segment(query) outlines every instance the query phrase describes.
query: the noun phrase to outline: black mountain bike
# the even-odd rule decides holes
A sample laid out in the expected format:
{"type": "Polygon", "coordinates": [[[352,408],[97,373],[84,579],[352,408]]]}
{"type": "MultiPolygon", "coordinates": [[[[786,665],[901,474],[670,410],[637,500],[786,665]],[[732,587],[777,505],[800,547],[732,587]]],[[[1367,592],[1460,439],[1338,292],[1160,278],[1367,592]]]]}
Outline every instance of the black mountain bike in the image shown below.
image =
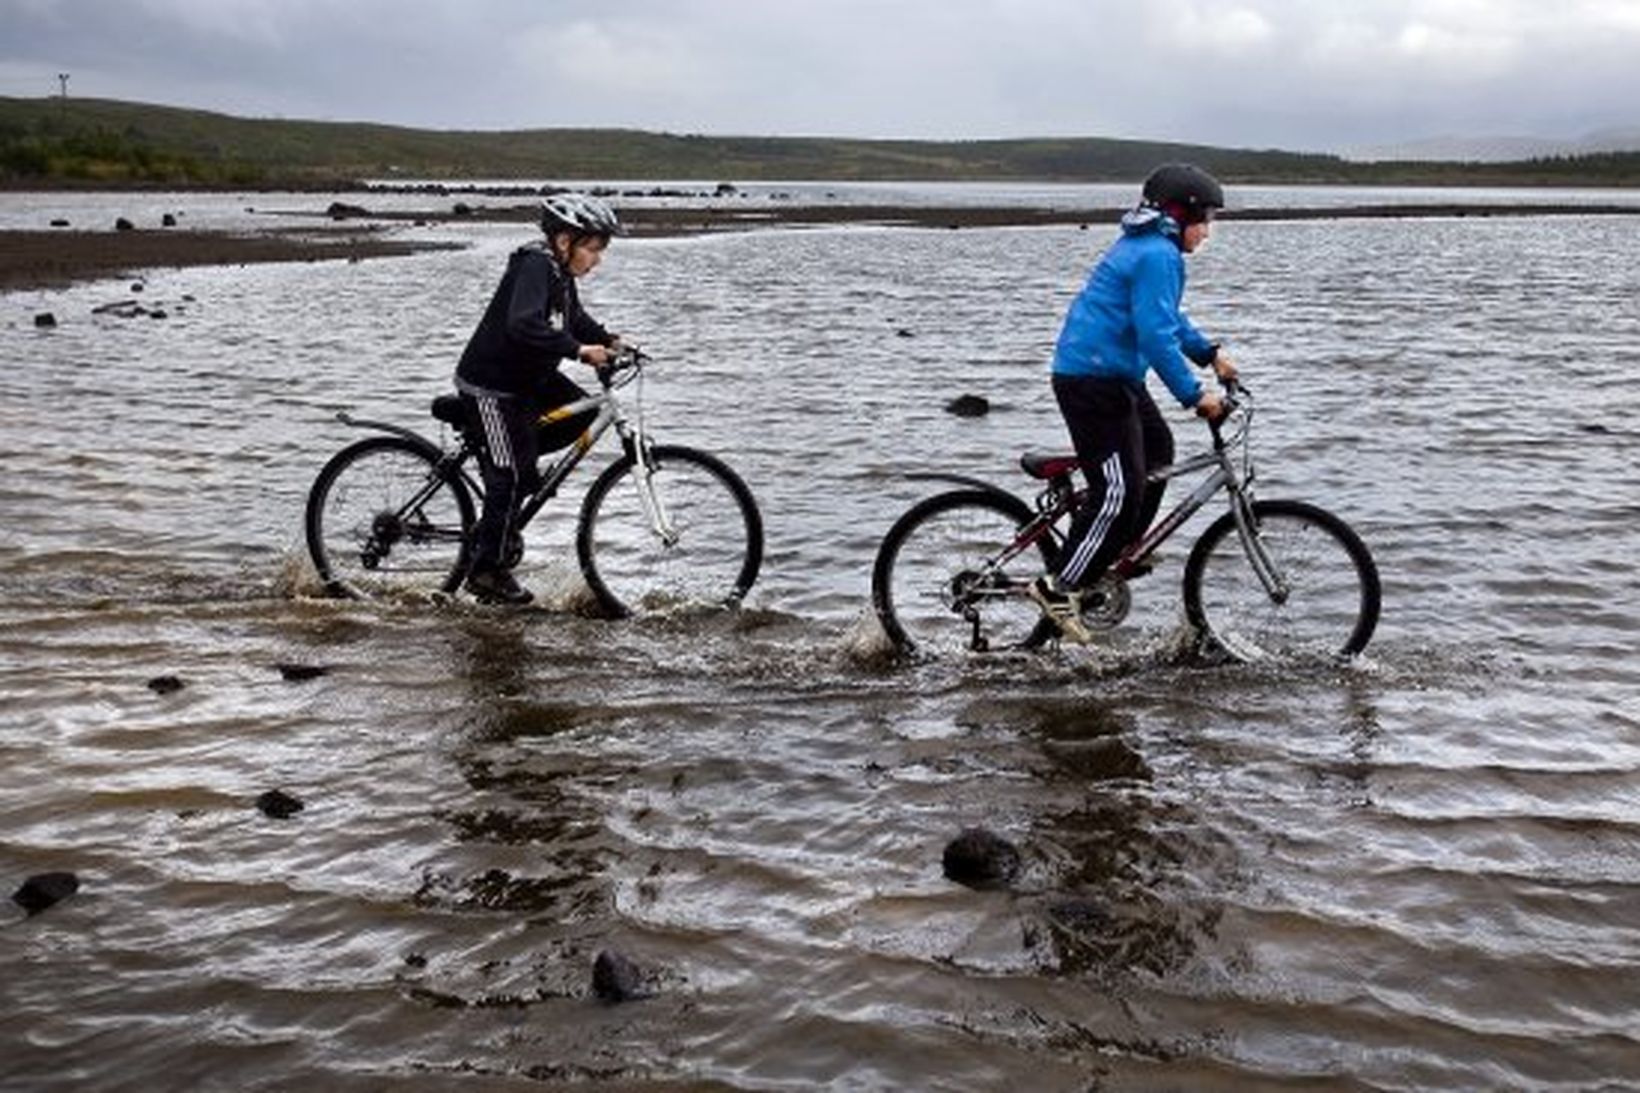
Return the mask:
{"type": "MultiPolygon", "coordinates": [[[[717,457],[689,447],[652,444],[642,420],[642,379],[649,357],[630,348],[596,371],[600,390],[543,415],[543,423],[560,422],[592,410],[597,413],[575,442],[541,474],[541,486],[522,506],[507,562],[515,564],[522,551],[522,531],[611,426],[621,441],[622,454],[593,480],[582,502],[575,536],[580,570],[602,609],[611,616],[697,605],[738,606],[758,576],[764,548],[762,516],[752,494],[740,477],[717,457]],[[630,416],[616,392],[638,379],[630,416]]],[[[468,430],[462,399],[452,393],[433,400],[433,416],[456,429],[457,445],[445,448],[401,426],[337,415],[344,423],[377,433],[342,448],[322,469],[308,495],[305,517],[306,540],[318,574],[332,594],[361,598],[455,594],[469,568],[483,486],[476,473],[477,429],[468,430]]]]}

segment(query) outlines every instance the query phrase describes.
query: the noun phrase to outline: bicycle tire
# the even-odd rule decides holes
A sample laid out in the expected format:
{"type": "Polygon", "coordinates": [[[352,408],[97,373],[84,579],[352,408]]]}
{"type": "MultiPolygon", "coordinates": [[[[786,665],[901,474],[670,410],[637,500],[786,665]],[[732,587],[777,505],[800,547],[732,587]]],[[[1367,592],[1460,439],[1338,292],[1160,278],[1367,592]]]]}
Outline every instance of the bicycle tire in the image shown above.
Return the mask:
{"type": "Polygon", "coordinates": [[[577,527],[576,548],[582,574],[604,612],[612,617],[699,607],[737,607],[758,578],[764,550],[763,516],[749,488],[731,468],[711,454],[683,446],[659,445],[651,449],[656,493],[678,536],[676,543],[665,544],[649,519],[634,474],[635,462],[630,452],[601,471],[584,498],[577,527]]]}
{"type": "Polygon", "coordinates": [[[439,470],[443,454],[435,445],[397,436],[370,436],[345,447],[324,465],[308,494],[304,522],[308,548],[319,577],[332,595],[363,599],[400,597],[435,592],[453,593],[467,570],[476,518],[473,498],[459,474],[439,470]]]}
{"type": "Polygon", "coordinates": [[[1380,616],[1382,593],[1378,570],[1366,545],[1344,521],[1319,507],[1299,501],[1255,501],[1250,511],[1261,542],[1271,554],[1291,592],[1283,603],[1274,602],[1253,570],[1230,513],[1225,513],[1206,529],[1191,551],[1183,575],[1186,614],[1195,629],[1237,660],[1350,656],[1360,653],[1370,641],[1380,616]]]}
{"type": "Polygon", "coordinates": [[[886,533],[873,563],[872,604],[884,631],[899,652],[935,655],[970,650],[1002,647],[1035,648],[1054,634],[1055,628],[1043,618],[1036,604],[1023,594],[1023,587],[1042,573],[1052,571],[1058,548],[1050,535],[1037,540],[1036,550],[1023,553],[990,578],[998,594],[972,600],[979,622],[966,617],[956,601],[959,587],[1007,549],[1021,528],[1036,516],[1027,503],[1000,490],[960,489],[926,498],[905,512],[886,533]]]}

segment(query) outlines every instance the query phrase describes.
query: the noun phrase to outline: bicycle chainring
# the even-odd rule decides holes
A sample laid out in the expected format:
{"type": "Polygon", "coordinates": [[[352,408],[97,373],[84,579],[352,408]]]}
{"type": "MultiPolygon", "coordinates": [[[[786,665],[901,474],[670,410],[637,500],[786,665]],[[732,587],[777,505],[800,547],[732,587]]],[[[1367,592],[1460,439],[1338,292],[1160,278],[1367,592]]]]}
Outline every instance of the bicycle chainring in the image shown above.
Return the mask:
{"type": "Polygon", "coordinates": [[[1093,586],[1082,593],[1081,617],[1084,623],[1093,631],[1108,631],[1120,625],[1126,618],[1131,608],[1132,596],[1126,580],[1106,574],[1093,586]]]}

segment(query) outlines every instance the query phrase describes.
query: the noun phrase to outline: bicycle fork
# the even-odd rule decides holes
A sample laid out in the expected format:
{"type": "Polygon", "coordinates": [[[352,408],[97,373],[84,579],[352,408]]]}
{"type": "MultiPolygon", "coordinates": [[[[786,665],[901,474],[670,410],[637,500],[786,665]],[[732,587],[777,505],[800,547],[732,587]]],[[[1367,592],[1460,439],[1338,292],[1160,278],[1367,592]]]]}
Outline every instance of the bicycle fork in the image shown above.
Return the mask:
{"type": "Polygon", "coordinates": [[[640,435],[632,440],[631,446],[634,462],[634,478],[642,507],[652,529],[665,547],[675,547],[681,538],[671,521],[665,505],[654,486],[655,468],[648,445],[640,435]]]}
{"type": "Polygon", "coordinates": [[[1260,536],[1250,500],[1238,489],[1231,489],[1231,509],[1237,532],[1250,565],[1273,603],[1279,606],[1285,604],[1290,594],[1290,587],[1260,536]]]}

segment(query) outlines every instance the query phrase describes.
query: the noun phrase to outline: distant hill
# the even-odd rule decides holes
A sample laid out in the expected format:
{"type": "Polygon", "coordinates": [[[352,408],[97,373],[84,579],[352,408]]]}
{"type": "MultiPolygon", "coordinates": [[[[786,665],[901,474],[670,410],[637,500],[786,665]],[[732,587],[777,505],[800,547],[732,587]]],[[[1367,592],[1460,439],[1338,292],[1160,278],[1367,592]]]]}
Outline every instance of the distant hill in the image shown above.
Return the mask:
{"type": "Polygon", "coordinates": [[[1467,137],[1450,136],[1395,144],[1358,147],[1346,152],[1346,158],[1357,161],[1398,161],[1504,163],[1551,157],[1573,157],[1607,153],[1640,152],[1640,127],[1612,127],[1589,133],[1574,140],[1524,136],[1467,137]]]}
{"type": "MultiPolygon", "coordinates": [[[[1094,138],[928,141],[787,137],[721,137],[610,129],[544,129],[509,131],[440,131],[364,123],[242,118],[204,111],[110,100],[0,97],[0,181],[69,185],[336,186],[363,179],[648,180],[965,180],[1134,181],[1162,160],[1188,159],[1238,183],[1595,184],[1589,164],[1554,161],[1475,167],[1446,164],[1359,164],[1331,155],[1094,138]]],[[[1603,185],[1640,185],[1640,155],[1609,157],[1594,166],[1603,185]]]]}

